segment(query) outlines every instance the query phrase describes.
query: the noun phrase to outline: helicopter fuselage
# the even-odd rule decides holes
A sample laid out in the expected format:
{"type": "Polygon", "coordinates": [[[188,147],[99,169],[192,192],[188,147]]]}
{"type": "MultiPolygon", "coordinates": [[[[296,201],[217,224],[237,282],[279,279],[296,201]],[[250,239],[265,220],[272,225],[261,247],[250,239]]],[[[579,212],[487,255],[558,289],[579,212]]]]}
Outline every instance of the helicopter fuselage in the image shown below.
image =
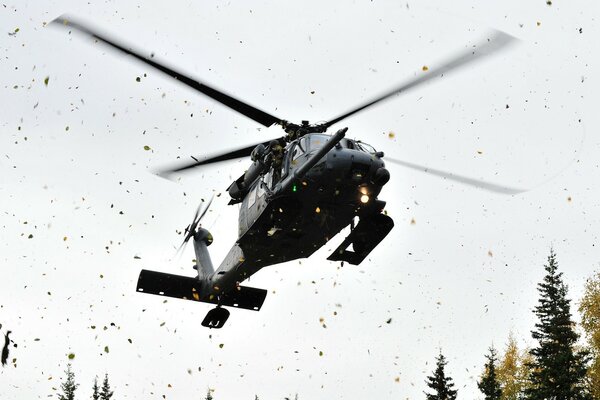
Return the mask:
{"type": "MultiPolygon", "coordinates": [[[[321,133],[307,135],[290,143],[285,149],[280,171],[271,166],[253,182],[240,205],[238,239],[211,279],[211,290],[205,295],[212,296],[227,292],[262,268],[267,266],[310,256],[343,229],[354,224],[355,218],[368,219],[381,213],[386,203],[376,198],[389,177],[380,153],[376,153],[369,145],[348,139],[338,138],[333,147],[298,179],[295,173],[312,160],[323,145],[336,138],[321,133]],[[281,191],[282,184],[287,187],[281,191]]],[[[386,235],[393,225],[389,217],[383,216],[387,225],[383,223],[386,235]]]]}

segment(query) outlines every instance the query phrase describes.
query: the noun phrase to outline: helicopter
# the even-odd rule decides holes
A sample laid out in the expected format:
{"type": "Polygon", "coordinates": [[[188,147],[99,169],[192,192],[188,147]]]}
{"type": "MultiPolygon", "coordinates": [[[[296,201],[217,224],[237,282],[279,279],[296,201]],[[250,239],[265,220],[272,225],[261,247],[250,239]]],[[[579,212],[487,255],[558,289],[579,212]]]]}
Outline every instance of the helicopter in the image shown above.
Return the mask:
{"type": "MultiPolygon", "coordinates": [[[[439,66],[404,82],[387,92],[324,123],[312,124],[307,120],[297,124],[277,117],[171,68],[121,42],[111,38],[67,16],[63,15],[51,22],[89,37],[158,70],[203,94],[266,127],[269,133],[273,132],[274,139],[206,158],[192,157],[194,161],[158,172],[164,177],[202,166],[249,156],[252,165],[226,189],[231,198],[228,204],[239,204],[238,237],[218,268],[214,268],[208,249],[213,240],[211,233],[200,224],[212,202],[212,197],[203,211],[199,205],[191,222],[185,230],[180,250],[192,239],[195,252],[196,277],[183,276],[144,269],[140,272],[136,288],[137,292],[215,304],[200,324],[209,328],[222,328],[230,315],[228,307],[260,311],[267,294],[266,290],[240,285],[244,281],[264,267],[310,256],[345,228],[350,227],[350,233],[327,259],[333,261],[358,265],[379,245],[393,228],[394,223],[384,210],[386,203],[378,197],[391,175],[384,162],[384,154],[363,141],[346,138],[347,127],[340,128],[332,135],[326,134],[329,128],[347,118],[382,101],[406,92],[428,81],[496,52],[511,43],[515,39],[506,33],[494,31],[485,40],[455,56],[439,66]],[[282,128],[285,134],[279,137],[282,128]]],[[[405,167],[426,171],[442,178],[506,194],[517,194],[518,190],[386,157],[385,159],[405,167]]]]}

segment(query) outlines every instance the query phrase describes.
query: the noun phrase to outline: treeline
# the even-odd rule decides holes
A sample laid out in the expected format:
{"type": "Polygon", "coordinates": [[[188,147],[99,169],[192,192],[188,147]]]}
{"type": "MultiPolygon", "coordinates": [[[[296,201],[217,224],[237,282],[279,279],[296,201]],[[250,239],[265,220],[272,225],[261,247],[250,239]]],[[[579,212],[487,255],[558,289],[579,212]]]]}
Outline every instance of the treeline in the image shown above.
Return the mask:
{"type": "MultiPolygon", "coordinates": [[[[555,254],[552,250],[545,267],[546,274],[537,287],[539,298],[533,314],[538,318],[530,335],[536,343],[535,347],[519,349],[516,339],[511,332],[504,352],[499,356],[493,345],[483,357],[483,366],[478,386],[485,400],[584,400],[600,399],[600,272],[588,279],[578,310],[581,315],[581,327],[584,333],[585,343],[579,343],[580,335],[571,313],[571,301],[568,297],[568,288],[563,281],[555,254]]],[[[425,381],[428,390],[424,393],[426,400],[455,400],[458,395],[452,378],[446,372],[447,360],[441,351],[436,360],[435,370],[425,381]]],[[[74,375],[68,363],[65,380],[61,385],[62,393],[58,395],[59,400],[74,400],[74,394],[79,385],[75,383],[74,375]]],[[[110,400],[113,395],[106,373],[101,389],[96,378],[92,390],[92,400],[110,400]]],[[[208,389],[204,400],[213,400],[212,390],[208,389]]]]}
{"type": "MultiPolygon", "coordinates": [[[[491,346],[486,354],[482,373],[478,382],[478,387],[486,400],[585,400],[600,399],[600,272],[587,280],[583,297],[578,305],[585,339],[584,344],[579,343],[580,336],[570,310],[571,300],[567,297],[568,289],[563,280],[554,251],[551,251],[545,268],[546,274],[542,282],[538,284],[539,301],[533,312],[538,319],[530,335],[537,344],[532,348],[519,349],[515,337],[510,333],[504,353],[499,357],[495,348],[491,346]]],[[[452,379],[445,371],[447,362],[441,351],[436,360],[436,370],[426,379],[426,384],[429,389],[425,394],[427,400],[455,400],[458,394],[452,379]]]]}
{"type": "MultiPolygon", "coordinates": [[[[75,381],[75,375],[71,368],[71,364],[67,364],[67,368],[65,371],[66,376],[65,380],[61,385],[61,391],[58,395],[59,400],[75,400],[75,393],[79,386],[75,381]]],[[[95,377],[91,396],[92,400],[110,400],[115,392],[111,391],[111,390],[107,373],[105,375],[101,389],[98,385],[97,377],[95,377]]]]}

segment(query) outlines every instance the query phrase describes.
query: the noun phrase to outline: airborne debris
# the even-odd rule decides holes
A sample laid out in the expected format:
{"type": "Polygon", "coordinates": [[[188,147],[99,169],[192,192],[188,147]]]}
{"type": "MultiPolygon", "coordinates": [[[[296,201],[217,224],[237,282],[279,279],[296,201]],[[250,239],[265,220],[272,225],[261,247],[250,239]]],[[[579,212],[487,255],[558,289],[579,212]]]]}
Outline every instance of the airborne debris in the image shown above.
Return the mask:
{"type": "Polygon", "coordinates": [[[46,78],[45,76],[44,82],[45,86],[48,86],[49,80],[49,76],[47,76],[46,78]]]}
{"type": "MultiPolygon", "coordinates": [[[[8,348],[11,341],[8,336],[11,334],[11,331],[7,331],[4,335],[5,337],[5,341],[1,356],[1,363],[3,366],[6,365],[8,359],[9,353],[9,348],[8,348]]],[[[1,323],[0,326],[1,328],[1,323]]]]}

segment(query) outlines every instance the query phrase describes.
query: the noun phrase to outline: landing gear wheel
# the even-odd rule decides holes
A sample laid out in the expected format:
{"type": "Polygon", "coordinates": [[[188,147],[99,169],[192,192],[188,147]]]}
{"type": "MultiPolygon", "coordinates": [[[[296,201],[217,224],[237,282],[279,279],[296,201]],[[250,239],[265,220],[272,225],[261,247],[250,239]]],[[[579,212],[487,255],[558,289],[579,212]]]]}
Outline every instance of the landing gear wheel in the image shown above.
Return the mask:
{"type": "Polygon", "coordinates": [[[201,325],[205,327],[218,329],[222,328],[229,317],[230,313],[226,308],[216,307],[208,312],[201,325]]]}

